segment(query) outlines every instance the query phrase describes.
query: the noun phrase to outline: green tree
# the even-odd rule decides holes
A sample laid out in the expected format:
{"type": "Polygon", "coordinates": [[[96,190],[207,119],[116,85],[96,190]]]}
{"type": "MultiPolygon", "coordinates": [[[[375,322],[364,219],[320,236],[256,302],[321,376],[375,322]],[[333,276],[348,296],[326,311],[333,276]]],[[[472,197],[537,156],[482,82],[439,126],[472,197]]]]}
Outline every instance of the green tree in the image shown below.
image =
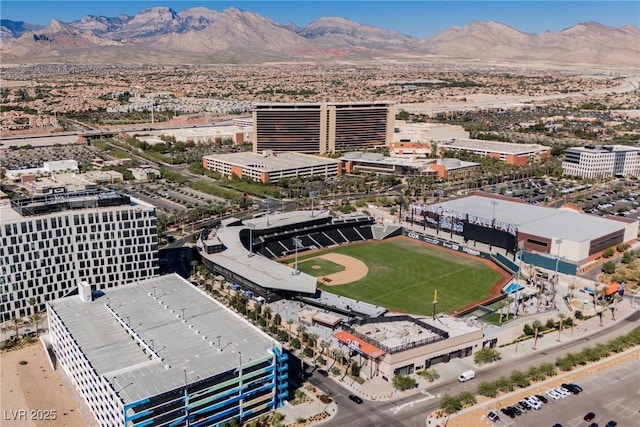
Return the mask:
{"type": "Polygon", "coordinates": [[[353,363],[351,366],[351,376],[356,377],[356,378],[359,377],[361,368],[357,363],[353,363]]]}
{"type": "Polygon", "coordinates": [[[297,337],[292,339],[291,340],[290,344],[292,348],[296,349],[300,349],[301,347],[301,343],[300,341],[297,337]]]}
{"type": "Polygon", "coordinates": [[[544,363],[539,366],[540,371],[547,377],[555,376],[557,372],[555,366],[551,363],[546,362],[548,363],[544,363]]]}
{"type": "Polygon", "coordinates": [[[602,271],[607,274],[611,274],[615,273],[616,267],[616,266],[615,262],[611,261],[606,261],[608,262],[603,263],[602,267],[602,271]]]}
{"type": "Polygon", "coordinates": [[[395,377],[394,375],[392,382],[394,387],[399,390],[402,391],[407,390],[413,387],[417,384],[415,380],[412,378],[408,376],[400,375],[396,375],[395,377]]]}
{"type": "Polygon", "coordinates": [[[515,385],[521,388],[527,387],[530,385],[530,381],[526,374],[518,370],[515,370],[511,372],[510,379],[515,385]]]}
{"type": "Polygon", "coordinates": [[[603,258],[609,258],[613,256],[615,252],[615,249],[613,248],[606,248],[602,253],[603,258]]]}
{"type": "Polygon", "coordinates": [[[418,371],[417,374],[426,379],[430,382],[432,382],[436,380],[440,377],[439,373],[434,369],[424,369],[426,370],[418,371]]]}
{"type": "Polygon", "coordinates": [[[463,406],[464,407],[472,405],[474,405],[477,401],[475,396],[472,392],[468,391],[462,391],[464,392],[460,392],[457,396],[460,400],[463,406]]]}
{"type": "Polygon", "coordinates": [[[492,362],[500,359],[500,353],[496,350],[492,348],[485,347],[474,354],[474,362],[477,364],[483,364],[492,362]]]}
{"type": "Polygon", "coordinates": [[[497,396],[499,391],[498,385],[497,383],[492,381],[490,382],[485,381],[479,384],[478,389],[478,391],[477,389],[478,394],[488,397],[492,398],[497,396]]]}
{"type": "Polygon", "coordinates": [[[440,408],[448,414],[453,414],[461,410],[463,406],[461,399],[457,396],[446,394],[444,394],[440,401],[440,408]]]}

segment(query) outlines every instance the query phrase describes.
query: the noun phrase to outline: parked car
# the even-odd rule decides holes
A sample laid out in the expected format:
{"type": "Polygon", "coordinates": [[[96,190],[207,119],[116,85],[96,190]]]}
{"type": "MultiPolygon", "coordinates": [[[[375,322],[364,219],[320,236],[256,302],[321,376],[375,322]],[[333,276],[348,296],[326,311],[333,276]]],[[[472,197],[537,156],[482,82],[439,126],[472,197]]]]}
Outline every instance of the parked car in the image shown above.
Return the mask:
{"type": "Polygon", "coordinates": [[[614,420],[610,420],[605,426],[606,427],[616,427],[618,423],[614,420]]]}
{"type": "Polygon", "coordinates": [[[572,392],[573,394],[577,394],[583,391],[583,389],[582,387],[578,385],[573,383],[568,383],[570,384],[562,384],[562,386],[572,392]]]}
{"type": "Polygon", "coordinates": [[[535,395],[535,396],[540,402],[545,404],[548,403],[548,399],[546,398],[542,395],[535,395]]]}
{"type": "Polygon", "coordinates": [[[564,398],[570,395],[570,392],[567,390],[562,388],[562,387],[558,387],[553,390],[562,398],[564,398]]]}
{"type": "Polygon", "coordinates": [[[586,414],[583,419],[585,420],[583,421],[589,422],[593,420],[595,418],[596,414],[594,412],[590,412],[586,414]]]}
{"type": "Polygon", "coordinates": [[[326,370],[322,370],[320,369],[316,372],[319,372],[317,373],[324,377],[328,377],[329,375],[327,371],[326,370]]]}
{"type": "Polygon", "coordinates": [[[533,409],[532,408],[530,404],[524,400],[517,402],[517,404],[516,405],[524,411],[529,410],[533,409]]]}
{"type": "Polygon", "coordinates": [[[516,406],[510,406],[514,412],[516,416],[519,416],[523,414],[523,411],[519,408],[516,406]]]}
{"type": "Polygon", "coordinates": [[[525,402],[530,405],[530,407],[534,410],[540,410],[542,406],[541,407],[541,403],[536,400],[535,398],[528,397],[524,399],[525,402]]]}
{"type": "Polygon", "coordinates": [[[515,412],[508,407],[504,408],[500,408],[502,413],[510,418],[515,418],[516,416],[515,412]]]}
{"type": "Polygon", "coordinates": [[[359,397],[355,395],[349,395],[348,398],[354,402],[358,404],[362,404],[363,402],[363,400],[359,397]]]}
{"type": "Polygon", "coordinates": [[[553,389],[546,391],[546,394],[550,397],[555,400],[561,399],[563,397],[553,389]]]}
{"type": "Polygon", "coordinates": [[[496,412],[492,411],[490,411],[487,415],[487,416],[491,421],[496,422],[500,421],[500,417],[499,416],[496,412]]]}

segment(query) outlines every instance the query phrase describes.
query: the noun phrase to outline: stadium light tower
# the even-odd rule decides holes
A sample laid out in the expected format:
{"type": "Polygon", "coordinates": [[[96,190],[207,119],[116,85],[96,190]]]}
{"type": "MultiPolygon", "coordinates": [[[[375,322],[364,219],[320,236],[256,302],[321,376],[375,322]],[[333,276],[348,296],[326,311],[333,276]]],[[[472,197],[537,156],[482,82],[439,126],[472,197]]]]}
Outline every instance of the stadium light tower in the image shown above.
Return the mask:
{"type": "Polygon", "coordinates": [[[555,273],[553,289],[555,292],[555,286],[559,283],[558,276],[559,265],[560,251],[560,246],[564,239],[560,238],[556,238],[555,243],[556,241],[557,247],[557,253],[555,267],[555,273]]]}
{"type": "Polygon", "coordinates": [[[253,245],[252,232],[255,227],[255,224],[251,223],[248,222],[247,225],[250,231],[249,242],[249,248],[250,252],[248,256],[251,257],[254,255],[253,250],[252,251],[253,245]]]}
{"type": "Polygon", "coordinates": [[[492,204],[492,227],[496,226],[495,225],[495,210],[498,203],[498,201],[494,200],[493,199],[490,203],[492,204]]]}

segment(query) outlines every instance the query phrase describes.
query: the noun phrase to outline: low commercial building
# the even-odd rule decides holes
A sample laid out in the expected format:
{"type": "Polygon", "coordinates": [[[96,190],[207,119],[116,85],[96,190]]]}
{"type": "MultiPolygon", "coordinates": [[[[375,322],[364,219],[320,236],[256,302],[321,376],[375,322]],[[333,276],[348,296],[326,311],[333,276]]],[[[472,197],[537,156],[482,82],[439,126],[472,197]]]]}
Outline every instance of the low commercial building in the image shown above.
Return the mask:
{"type": "Polygon", "coordinates": [[[433,145],[438,141],[469,138],[469,132],[464,130],[463,126],[455,125],[449,125],[437,123],[409,123],[405,121],[396,120],[393,140],[389,145],[390,157],[407,157],[411,158],[420,157],[431,157],[433,145]]]}
{"type": "Polygon", "coordinates": [[[350,173],[357,169],[359,171],[380,174],[404,176],[417,174],[424,175],[431,175],[435,177],[446,179],[461,179],[467,176],[471,176],[480,172],[480,163],[469,162],[451,158],[439,159],[428,159],[411,157],[387,157],[380,153],[350,152],[339,159],[343,162],[345,172],[350,173]]]}
{"type": "Polygon", "coordinates": [[[342,175],[341,161],[323,157],[291,152],[283,153],[277,153],[270,151],[260,153],[246,152],[203,156],[203,168],[216,171],[227,177],[235,176],[239,178],[249,177],[251,180],[263,183],[276,182],[281,179],[315,176],[331,177],[342,175]]]}
{"type": "Polygon", "coordinates": [[[521,166],[525,165],[531,160],[537,159],[542,160],[550,158],[551,154],[551,147],[535,144],[522,144],[502,142],[461,138],[444,141],[438,141],[437,146],[440,154],[444,154],[448,151],[462,151],[488,157],[494,157],[506,163],[521,166]]]}
{"type": "Polygon", "coordinates": [[[7,179],[14,181],[18,181],[22,175],[48,176],[53,174],[65,172],[79,172],[78,163],[76,160],[60,160],[58,161],[44,161],[42,167],[34,168],[17,169],[13,170],[7,170],[5,174],[7,179]]]}
{"type": "Polygon", "coordinates": [[[51,349],[57,361],[76,388],[95,417],[95,425],[110,426],[199,426],[224,425],[235,420],[238,424],[281,406],[287,396],[287,356],[283,354],[281,345],[243,318],[177,275],[173,274],[119,287],[100,293],[92,293],[88,284],[81,284],[78,296],[69,297],[47,304],[51,349]]]}
{"type": "Polygon", "coordinates": [[[238,145],[250,142],[252,138],[253,131],[253,127],[239,126],[232,125],[232,126],[196,127],[192,128],[164,130],[162,132],[163,135],[173,137],[178,141],[195,144],[211,144],[228,142],[234,145],[238,145]]]}
{"type": "Polygon", "coordinates": [[[620,145],[600,146],[592,145],[588,145],[583,147],[572,147],[565,150],[565,159],[562,164],[563,175],[592,179],[633,176],[634,177],[640,176],[640,148],[620,145]]]}
{"type": "Polygon", "coordinates": [[[354,320],[350,327],[343,326],[344,329],[333,334],[336,339],[345,344],[352,355],[360,355],[362,368],[361,373],[370,378],[378,376],[390,382],[395,375],[409,375],[418,370],[429,368],[438,363],[447,362],[453,358],[461,358],[469,356],[484,346],[482,329],[462,319],[440,314],[437,319],[416,317],[405,315],[396,315],[354,320]]]}

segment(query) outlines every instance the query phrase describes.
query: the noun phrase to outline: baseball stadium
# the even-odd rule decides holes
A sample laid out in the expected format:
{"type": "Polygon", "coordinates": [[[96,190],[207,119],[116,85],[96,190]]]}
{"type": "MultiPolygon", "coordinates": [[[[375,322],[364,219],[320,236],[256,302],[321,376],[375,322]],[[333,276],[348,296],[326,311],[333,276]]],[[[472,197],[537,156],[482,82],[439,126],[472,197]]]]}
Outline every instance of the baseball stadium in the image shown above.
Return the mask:
{"type": "Polygon", "coordinates": [[[295,299],[319,311],[309,320],[329,327],[334,338],[361,356],[364,375],[388,379],[399,373],[408,374],[418,369],[455,358],[468,356],[485,345],[494,346],[496,340],[486,339],[481,328],[455,315],[471,311],[480,304],[488,304],[504,297],[502,289],[513,277],[513,269],[487,253],[405,230],[400,225],[376,224],[374,218],[364,215],[331,216],[328,211],[295,211],[248,219],[228,218],[219,228],[204,229],[198,242],[198,248],[203,262],[217,277],[226,281],[228,285],[262,303],[268,304],[283,298],[295,299]],[[343,321],[327,325],[328,318],[339,318],[343,321]]]}

